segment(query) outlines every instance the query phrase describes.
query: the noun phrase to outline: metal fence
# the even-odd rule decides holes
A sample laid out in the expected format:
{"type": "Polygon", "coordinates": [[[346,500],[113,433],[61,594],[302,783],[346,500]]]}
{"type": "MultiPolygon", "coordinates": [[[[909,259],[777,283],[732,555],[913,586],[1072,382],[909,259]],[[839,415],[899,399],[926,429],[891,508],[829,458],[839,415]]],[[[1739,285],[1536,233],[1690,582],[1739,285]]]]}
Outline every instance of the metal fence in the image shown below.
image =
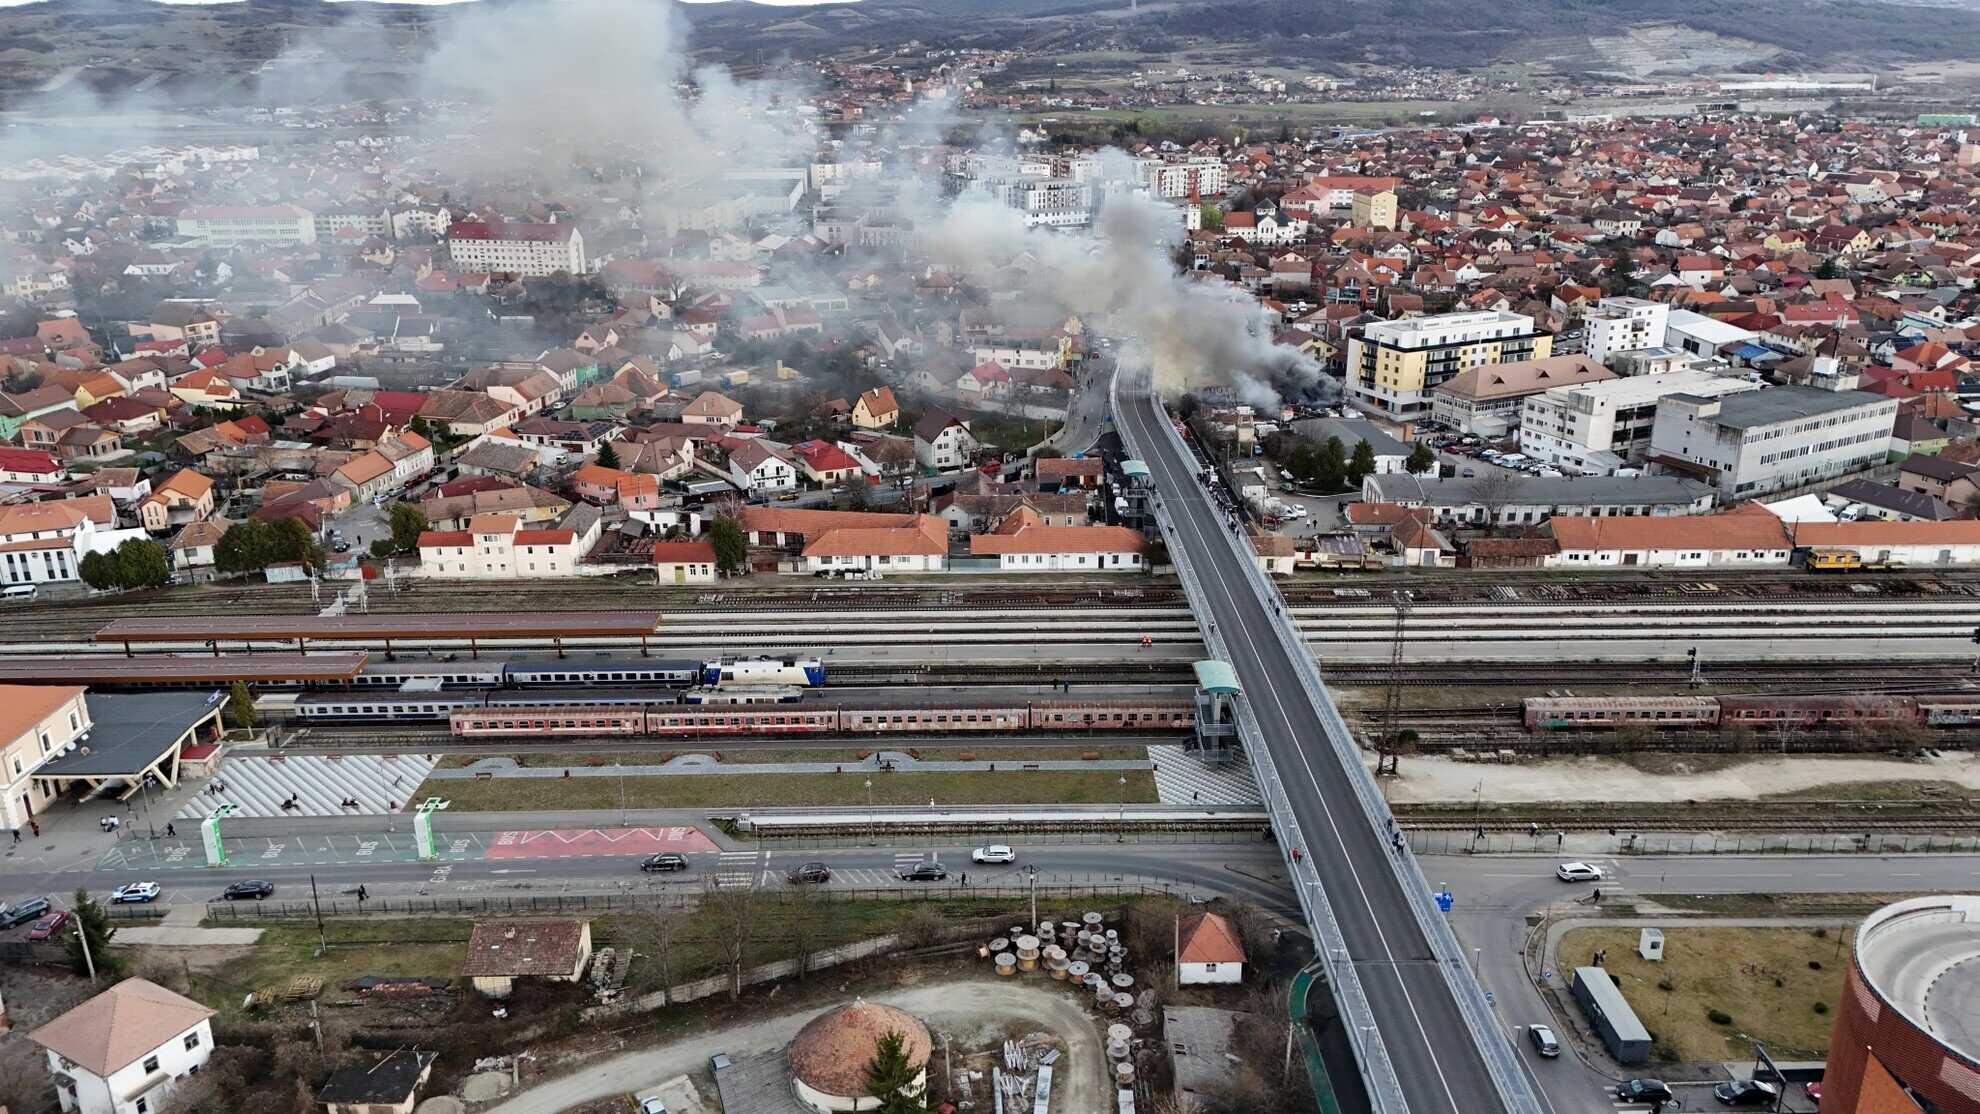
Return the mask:
{"type": "MultiPolygon", "coordinates": [[[[1578,835],[1572,855],[1682,855],[1967,853],[1980,852],[1980,836],[1945,833],[1796,833],[1766,834],[1658,832],[1604,835],[1591,847],[1588,836],[1578,835]]],[[[1529,854],[1553,856],[1568,853],[1552,832],[1535,837],[1520,833],[1487,832],[1482,838],[1467,830],[1410,831],[1408,838],[1413,851],[1420,855],[1506,855],[1529,854]]]]}
{"type": "MultiPolygon", "coordinates": [[[[701,887],[680,887],[609,894],[531,894],[441,897],[381,897],[362,901],[343,897],[318,903],[300,902],[207,903],[205,916],[212,921],[313,921],[319,912],[325,918],[381,918],[419,916],[633,914],[683,910],[697,906],[704,891],[701,887]]],[[[896,887],[825,887],[758,891],[765,900],[928,902],[963,900],[1029,901],[1035,890],[1029,885],[962,886],[953,882],[940,884],[902,884],[896,887]]],[[[1062,901],[1071,898],[1119,898],[1145,896],[1194,897],[1191,890],[1173,884],[1137,881],[1087,880],[1058,876],[1048,882],[1042,875],[1035,891],[1038,898],[1062,901]]]]}

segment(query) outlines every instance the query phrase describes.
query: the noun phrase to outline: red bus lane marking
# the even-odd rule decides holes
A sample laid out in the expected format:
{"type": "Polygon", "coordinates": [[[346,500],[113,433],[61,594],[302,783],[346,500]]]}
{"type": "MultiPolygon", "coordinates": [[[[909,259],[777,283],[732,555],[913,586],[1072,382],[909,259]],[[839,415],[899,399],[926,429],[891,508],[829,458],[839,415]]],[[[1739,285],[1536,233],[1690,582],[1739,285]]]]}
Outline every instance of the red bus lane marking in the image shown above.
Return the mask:
{"type": "Polygon", "coordinates": [[[550,859],[601,856],[645,856],[657,852],[715,852],[719,847],[706,835],[694,827],[660,828],[523,830],[501,832],[487,847],[483,860],[550,859]]]}

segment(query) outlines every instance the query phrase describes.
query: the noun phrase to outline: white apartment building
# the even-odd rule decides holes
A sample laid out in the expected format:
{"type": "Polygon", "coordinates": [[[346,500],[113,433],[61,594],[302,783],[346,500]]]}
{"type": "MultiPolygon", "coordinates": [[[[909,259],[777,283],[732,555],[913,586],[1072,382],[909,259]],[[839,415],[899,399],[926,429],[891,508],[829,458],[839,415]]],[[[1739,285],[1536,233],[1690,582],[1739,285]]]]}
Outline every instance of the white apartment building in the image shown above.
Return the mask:
{"type": "Polygon", "coordinates": [[[1664,303],[1631,297],[1603,297],[1594,308],[1583,314],[1584,337],[1583,350],[1590,359],[1610,367],[1610,353],[1658,347],[1663,344],[1671,308],[1664,303]]]}
{"type": "Polygon", "coordinates": [[[587,272],[584,242],[579,230],[572,224],[489,221],[456,221],[447,229],[449,254],[456,268],[465,271],[500,272],[539,276],[563,272],[578,276],[587,272]]]}
{"type": "Polygon", "coordinates": [[[327,211],[316,214],[316,226],[319,234],[325,236],[347,229],[354,229],[367,235],[388,238],[394,235],[392,218],[387,210],[382,207],[376,210],[349,210],[327,211]]]}
{"type": "Polygon", "coordinates": [[[290,203],[268,206],[188,206],[177,217],[177,229],[179,236],[215,245],[270,244],[307,244],[316,242],[318,231],[316,217],[311,211],[290,203]]]}
{"type": "Polygon", "coordinates": [[[1193,189],[1203,198],[1219,197],[1228,189],[1228,170],[1222,161],[1214,158],[1196,158],[1179,161],[1172,161],[1151,158],[1140,160],[1137,165],[1139,184],[1158,197],[1172,199],[1189,197],[1193,189]]]}
{"type": "Polygon", "coordinates": [[[1663,344],[1699,357],[1714,358],[1725,347],[1756,339],[1758,334],[1713,318],[1686,310],[1677,310],[1668,315],[1663,344]]]}
{"type": "Polygon", "coordinates": [[[1758,390],[1760,385],[1738,378],[1696,370],[1668,374],[1618,378],[1602,382],[1556,388],[1525,398],[1520,415],[1519,451],[1536,459],[1585,473],[1610,475],[1628,459],[1649,445],[1660,398],[1682,392],[1707,397],[1758,390]]]}
{"type": "Polygon", "coordinates": [[[525,529],[517,516],[501,514],[479,514],[470,519],[468,529],[460,531],[426,531],[418,540],[422,576],[467,579],[507,579],[575,576],[577,561],[597,538],[598,526],[595,518],[587,536],[569,528],[525,529]]]}
{"type": "Polygon", "coordinates": [[[175,1084],[207,1063],[213,1047],[209,1008],[147,980],[130,977],[29,1034],[29,1038],[44,1049],[62,1111],[86,1114],[151,1114],[173,1108],[168,1095],[175,1084]]]}
{"type": "Polygon", "coordinates": [[[1780,387],[1717,397],[1677,394],[1664,397],[1658,404],[1647,460],[1668,471],[1695,476],[1715,485],[1724,501],[1794,491],[1871,468],[1885,461],[1899,400],[1860,391],[1830,391],[1806,387],[1780,387]]]}
{"type": "Polygon", "coordinates": [[[141,528],[114,529],[114,513],[107,495],[87,499],[46,501],[0,508],[0,586],[77,581],[82,558],[90,552],[108,552],[129,539],[148,537],[141,528]],[[92,513],[111,523],[105,528],[92,513]]]}
{"type": "Polygon", "coordinates": [[[393,212],[390,217],[392,233],[395,238],[407,238],[414,235],[438,237],[446,233],[452,222],[451,212],[445,205],[407,207],[393,212]]]}
{"type": "Polygon", "coordinates": [[[1348,399],[1356,407],[1387,418],[1408,421],[1430,416],[1434,389],[1469,369],[1484,365],[1543,359],[1551,355],[1552,335],[1538,330],[1532,316],[1502,311],[1471,311],[1371,323],[1349,342],[1346,362],[1348,399]]]}
{"type": "Polygon", "coordinates": [[[60,793],[54,784],[33,781],[34,773],[89,730],[91,722],[82,686],[0,685],[0,696],[7,711],[6,725],[0,731],[0,780],[0,818],[9,830],[26,831],[30,819],[44,815],[60,793]]]}
{"type": "Polygon", "coordinates": [[[1063,227],[1085,225],[1092,221],[1094,195],[1093,186],[1067,178],[1045,177],[1021,177],[984,180],[974,183],[1008,206],[1022,213],[1028,227],[1063,227]]]}

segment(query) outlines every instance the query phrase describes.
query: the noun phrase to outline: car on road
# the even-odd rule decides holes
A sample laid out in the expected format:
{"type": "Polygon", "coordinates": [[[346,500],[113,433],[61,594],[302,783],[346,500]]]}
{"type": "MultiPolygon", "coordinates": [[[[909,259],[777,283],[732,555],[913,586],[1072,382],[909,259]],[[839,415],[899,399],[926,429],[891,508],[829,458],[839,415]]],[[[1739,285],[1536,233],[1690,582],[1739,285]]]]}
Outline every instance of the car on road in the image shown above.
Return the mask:
{"type": "Polygon", "coordinates": [[[640,868],[644,873],[683,871],[688,870],[688,861],[682,853],[663,852],[650,855],[641,863],[640,868]]]}
{"type": "Polygon", "coordinates": [[[48,913],[52,906],[46,898],[37,897],[22,900],[0,909],[0,928],[10,928],[35,919],[48,913]]]}
{"type": "Polygon", "coordinates": [[[1601,867],[1581,862],[1567,862],[1559,865],[1556,872],[1558,879],[1567,882],[1599,881],[1605,876],[1601,867]]]}
{"type": "Polygon", "coordinates": [[[1676,1097],[1667,1084],[1659,1080],[1650,1078],[1634,1078],[1621,1083],[1616,1089],[1616,1098],[1621,1101],[1640,1103],[1673,1103],[1676,1097]]]}
{"type": "Polygon", "coordinates": [[[1008,864],[1016,862],[1015,852],[1008,845],[990,845],[974,849],[971,854],[972,862],[983,864],[1008,864]]]}
{"type": "Polygon", "coordinates": [[[921,882],[937,882],[946,880],[948,872],[941,864],[933,862],[923,862],[899,871],[899,878],[904,881],[921,882]]]}
{"type": "Polygon", "coordinates": [[[1751,1079],[1722,1082],[1714,1086],[1713,1095],[1720,1104],[1728,1106],[1772,1106],[1780,1094],[1777,1086],[1751,1079]]]}
{"type": "Polygon", "coordinates": [[[823,883],[829,882],[832,876],[830,868],[822,862],[810,862],[793,867],[786,875],[787,882],[792,884],[823,883]]]}
{"type": "Polygon", "coordinates": [[[1557,1038],[1549,1026],[1542,1024],[1536,1024],[1529,1027],[1528,1032],[1529,1038],[1539,1056],[1550,1058],[1560,1055],[1560,1048],[1557,1038]]]}
{"type": "Polygon", "coordinates": [[[70,915],[67,911],[56,911],[42,917],[33,924],[27,934],[27,939],[31,941],[43,941],[54,937],[69,923],[70,915]]]}
{"type": "Polygon", "coordinates": [[[228,885],[223,891],[222,898],[228,900],[239,900],[248,899],[261,900],[271,896],[275,891],[275,884],[262,880],[245,880],[228,885]]]}
{"type": "Polygon", "coordinates": [[[110,899],[112,903],[146,903],[156,900],[162,892],[162,888],[158,883],[147,881],[122,884],[113,890],[110,899]]]}

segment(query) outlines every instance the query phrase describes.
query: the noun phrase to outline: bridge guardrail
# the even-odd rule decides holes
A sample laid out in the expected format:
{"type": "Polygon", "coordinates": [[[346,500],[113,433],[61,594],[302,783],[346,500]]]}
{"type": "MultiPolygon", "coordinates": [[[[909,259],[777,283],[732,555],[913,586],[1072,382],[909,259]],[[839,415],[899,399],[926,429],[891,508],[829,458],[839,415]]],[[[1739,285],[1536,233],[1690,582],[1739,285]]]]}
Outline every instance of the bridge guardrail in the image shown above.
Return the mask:
{"type": "MultiPolygon", "coordinates": [[[[1386,857],[1408,899],[1425,938],[1436,957],[1483,1058],[1508,1109],[1523,1114],[1540,1111],[1539,1102],[1520,1067],[1512,1045],[1495,1022],[1476,972],[1471,969],[1448,921],[1436,907],[1430,887],[1412,855],[1386,857]]],[[[1364,764],[1350,730],[1327,692],[1310,649],[1291,618],[1291,609],[1282,602],[1272,628],[1293,663],[1309,700],[1319,713],[1328,738],[1363,807],[1364,818],[1376,831],[1377,838],[1386,840],[1391,813],[1373,777],[1364,764]]],[[[1233,550],[1251,586],[1266,600],[1280,599],[1278,591],[1258,565],[1244,538],[1221,535],[1233,550]]],[[[1158,412],[1172,447],[1189,457],[1190,451],[1163,409],[1158,412]]],[[[1188,559],[1171,539],[1170,554],[1187,585],[1193,585],[1194,570],[1184,571],[1188,559]]],[[[1158,510],[1157,519],[1167,538],[1172,529],[1158,510]]],[[[1248,753],[1257,737],[1255,725],[1246,740],[1248,753]]],[[[1241,705],[1241,718],[1249,712],[1248,701],[1241,705]]],[[[1221,640],[1212,648],[1222,654],[1221,640]]]]}

